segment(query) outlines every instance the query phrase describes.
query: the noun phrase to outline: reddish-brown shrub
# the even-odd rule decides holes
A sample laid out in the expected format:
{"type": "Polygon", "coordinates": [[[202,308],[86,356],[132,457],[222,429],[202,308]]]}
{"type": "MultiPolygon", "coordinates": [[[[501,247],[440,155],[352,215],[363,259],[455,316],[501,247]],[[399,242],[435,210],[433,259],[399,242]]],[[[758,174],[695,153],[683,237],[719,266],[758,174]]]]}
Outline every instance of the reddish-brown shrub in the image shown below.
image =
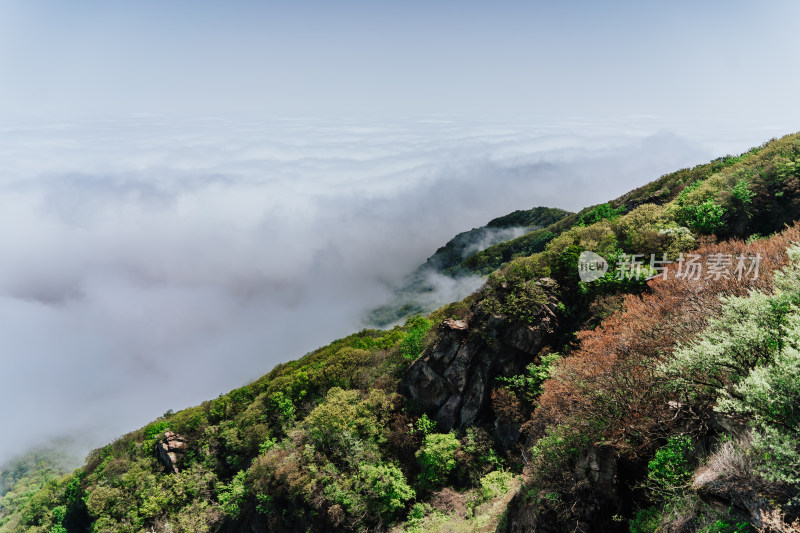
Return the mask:
{"type": "Polygon", "coordinates": [[[462,518],[467,517],[467,507],[464,498],[461,494],[450,488],[446,488],[434,493],[430,501],[432,507],[446,515],[455,515],[462,518]]]}
{"type": "Polygon", "coordinates": [[[413,430],[416,426],[416,419],[405,414],[397,412],[393,414],[389,422],[389,432],[387,438],[387,446],[391,454],[399,459],[401,467],[405,469],[407,474],[414,473],[418,464],[415,454],[422,444],[422,432],[413,430]]]}
{"type": "Polygon", "coordinates": [[[491,402],[492,410],[499,421],[505,424],[511,424],[521,422],[523,419],[521,402],[507,388],[498,388],[491,391],[491,402]]]}
{"type": "Polygon", "coordinates": [[[581,429],[583,433],[625,451],[633,452],[651,443],[653,439],[665,435],[676,413],[669,406],[670,395],[657,368],[659,363],[671,353],[678,343],[688,341],[705,327],[709,318],[719,312],[721,295],[745,295],[749,290],[770,288],[773,272],[787,263],[786,249],[791,243],[800,241],[800,228],[796,225],[772,237],[747,244],[742,241],[706,244],[696,252],[705,259],[714,254],[759,255],[761,259],[758,279],[726,277],[693,280],[676,278],[677,265],[670,265],[665,278],[653,279],[649,284],[650,292],[640,296],[625,296],[624,309],[606,318],[597,329],[579,333],[580,348],[555,366],[552,378],[545,383],[539,403],[529,428],[539,428],[540,433],[547,426],[562,424],[581,429]]]}

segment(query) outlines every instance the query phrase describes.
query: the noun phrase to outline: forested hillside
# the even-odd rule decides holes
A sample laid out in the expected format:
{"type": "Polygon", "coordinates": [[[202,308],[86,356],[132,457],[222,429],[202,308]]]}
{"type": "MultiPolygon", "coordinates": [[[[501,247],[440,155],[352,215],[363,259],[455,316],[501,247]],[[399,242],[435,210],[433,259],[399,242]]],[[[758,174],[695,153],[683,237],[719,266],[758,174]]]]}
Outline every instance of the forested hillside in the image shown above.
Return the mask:
{"type": "Polygon", "coordinates": [[[462,268],[462,263],[487,248],[536,231],[554,224],[571,214],[561,209],[542,207],[536,207],[529,210],[518,210],[506,215],[491,220],[484,226],[460,233],[441,247],[403,281],[402,285],[396,288],[391,302],[370,312],[367,320],[370,325],[381,327],[392,325],[416,314],[428,313],[442,304],[440,294],[435,294],[437,282],[449,277],[457,284],[459,279],[475,274],[462,268]]]}
{"type": "MultiPolygon", "coordinates": [[[[275,368],[257,381],[193,408],[166,415],[91,453],[82,467],[63,476],[33,470],[14,477],[0,503],[0,532],[261,532],[306,531],[689,532],[800,531],[800,225],[800,133],[772,141],[744,153],[668,174],[619,198],[571,214],[546,211],[548,225],[466,256],[456,243],[437,252],[447,273],[487,274],[484,285],[470,296],[386,330],[363,330],[275,368]],[[588,251],[608,264],[593,280],[580,280],[588,251]]],[[[512,213],[508,227],[531,224],[512,213]]]]}

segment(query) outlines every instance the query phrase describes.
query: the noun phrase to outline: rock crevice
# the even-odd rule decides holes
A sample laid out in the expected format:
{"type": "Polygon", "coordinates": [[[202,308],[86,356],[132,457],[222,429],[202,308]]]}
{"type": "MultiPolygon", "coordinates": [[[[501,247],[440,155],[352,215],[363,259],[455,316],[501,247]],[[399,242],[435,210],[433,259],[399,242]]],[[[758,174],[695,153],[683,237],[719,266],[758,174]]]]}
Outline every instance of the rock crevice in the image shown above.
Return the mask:
{"type": "MultiPolygon", "coordinates": [[[[433,416],[442,431],[465,427],[480,421],[488,412],[491,392],[497,376],[508,376],[523,372],[526,365],[534,360],[554,329],[556,304],[554,300],[543,306],[538,321],[533,325],[512,321],[501,315],[486,315],[476,311],[464,320],[446,319],[440,324],[436,341],[407,371],[400,385],[401,392],[415,402],[419,408],[433,416]]],[[[505,432],[511,436],[515,432],[505,432]]]]}

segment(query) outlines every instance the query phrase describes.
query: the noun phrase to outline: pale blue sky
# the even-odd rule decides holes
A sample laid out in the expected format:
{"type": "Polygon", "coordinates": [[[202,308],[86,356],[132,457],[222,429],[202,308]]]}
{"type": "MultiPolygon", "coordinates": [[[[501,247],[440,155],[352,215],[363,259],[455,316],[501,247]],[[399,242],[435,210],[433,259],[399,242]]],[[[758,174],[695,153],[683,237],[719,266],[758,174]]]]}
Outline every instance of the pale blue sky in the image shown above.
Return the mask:
{"type": "Polygon", "coordinates": [[[781,121],[798,112],[793,100],[800,91],[800,71],[796,67],[800,3],[793,1],[696,1],[430,2],[328,2],[198,1],[0,0],[0,112],[113,114],[145,112],[201,115],[235,113],[386,116],[454,114],[470,117],[611,117],[643,114],[694,120],[725,118],[781,121]]]}

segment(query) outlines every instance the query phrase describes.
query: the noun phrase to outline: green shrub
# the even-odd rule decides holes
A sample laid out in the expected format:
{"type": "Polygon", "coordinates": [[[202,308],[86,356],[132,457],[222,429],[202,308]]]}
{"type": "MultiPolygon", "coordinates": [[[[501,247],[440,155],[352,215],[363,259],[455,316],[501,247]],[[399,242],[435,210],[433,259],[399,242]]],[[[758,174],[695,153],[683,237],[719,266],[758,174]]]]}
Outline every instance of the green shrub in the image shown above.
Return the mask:
{"type": "Polygon", "coordinates": [[[732,522],[722,519],[717,519],[716,521],[698,530],[697,533],[748,533],[754,530],[752,528],[747,522],[732,522]]]}
{"type": "Polygon", "coordinates": [[[455,452],[461,445],[453,433],[445,434],[429,434],[424,439],[422,448],[417,453],[417,458],[421,468],[421,472],[419,478],[420,484],[423,488],[432,489],[443,485],[456,465],[455,452]]]}
{"type": "Polygon", "coordinates": [[[612,207],[608,202],[597,206],[580,217],[578,224],[582,226],[588,226],[593,224],[602,220],[613,220],[625,212],[625,208],[621,207],[616,209],[612,207]]]}
{"type": "Polygon", "coordinates": [[[755,194],[750,188],[750,181],[746,176],[738,181],[731,191],[731,195],[743,205],[750,205],[755,194]]]}
{"type": "MultiPolygon", "coordinates": [[[[324,495],[329,502],[340,507],[354,520],[352,525],[359,524],[363,527],[367,524],[386,523],[396,516],[399,511],[405,508],[406,502],[414,498],[415,492],[408,484],[401,470],[395,464],[387,464],[379,461],[375,463],[360,463],[354,475],[331,476],[324,480],[325,486],[324,495]]],[[[333,473],[333,469],[327,469],[329,473],[333,473]]]]}
{"type": "Polygon", "coordinates": [[[548,297],[544,290],[535,281],[536,267],[531,261],[515,260],[502,271],[489,276],[483,290],[483,297],[480,304],[481,309],[490,314],[506,316],[512,319],[528,323],[532,323],[541,313],[542,306],[548,302],[548,297]]]}
{"type": "Polygon", "coordinates": [[[520,374],[509,377],[498,377],[497,379],[516,394],[517,397],[531,403],[539,396],[543,383],[550,378],[551,370],[552,365],[562,357],[557,353],[551,353],[541,357],[539,363],[533,362],[527,365],[525,374],[520,374]]]}
{"type": "Polygon", "coordinates": [[[415,492],[407,483],[406,479],[401,470],[395,464],[363,464],[359,466],[357,486],[365,501],[367,509],[372,513],[379,515],[384,519],[391,517],[398,511],[404,508],[407,501],[415,498],[415,492]]]}
{"type": "Polygon", "coordinates": [[[417,421],[415,431],[419,431],[422,435],[423,439],[429,434],[433,432],[435,429],[437,422],[430,419],[427,414],[423,414],[417,421]]]}
{"type": "Polygon", "coordinates": [[[785,314],[775,305],[774,298],[761,292],[755,292],[747,297],[731,297],[722,299],[723,305],[720,316],[709,321],[707,329],[691,343],[681,347],[674,352],[673,357],[662,368],[678,382],[677,387],[683,387],[682,383],[688,382],[695,384],[706,393],[720,394],[724,406],[727,397],[734,392],[732,388],[749,374],[751,370],[772,361],[779,346],[783,344],[784,333],[780,326],[785,314]]]}
{"type": "MultiPolygon", "coordinates": [[[[797,486],[800,482],[800,432],[797,427],[789,428],[781,428],[763,424],[753,431],[753,442],[752,447],[759,460],[758,472],[768,480],[775,481],[797,486]]],[[[800,504],[796,496],[793,504],[800,504]]]]}
{"type": "Polygon", "coordinates": [[[430,504],[419,502],[414,504],[408,514],[406,525],[406,530],[413,529],[421,526],[425,518],[432,510],[430,504]]]}
{"type": "Polygon", "coordinates": [[[460,458],[459,468],[464,469],[472,484],[476,484],[482,476],[492,470],[501,468],[503,465],[503,460],[497,453],[494,448],[494,440],[484,429],[476,427],[467,427],[462,442],[461,450],[463,454],[460,458]]]}
{"type": "Polygon", "coordinates": [[[224,512],[230,517],[234,519],[238,518],[247,498],[247,491],[245,487],[245,481],[246,473],[243,469],[235,475],[230,484],[219,483],[216,490],[219,502],[224,512]]]}
{"type": "Polygon", "coordinates": [[[405,326],[406,333],[400,345],[400,353],[402,357],[408,360],[414,360],[420,355],[424,348],[423,341],[428,332],[433,325],[432,321],[420,315],[407,319],[405,326]]]}
{"type": "Polygon", "coordinates": [[[374,389],[365,394],[355,390],[344,390],[335,387],[329,390],[324,401],[309,413],[302,425],[306,433],[306,437],[317,451],[328,455],[330,459],[340,465],[355,465],[359,460],[359,452],[366,456],[373,453],[376,447],[385,440],[386,429],[385,424],[393,404],[393,397],[382,390],[374,389]]]}
{"type": "Polygon", "coordinates": [[[726,211],[724,207],[717,204],[713,198],[709,198],[698,204],[691,204],[683,206],[679,212],[677,217],[679,222],[685,224],[692,229],[702,233],[709,234],[713,233],[723,228],[725,224],[724,218],[726,211]]]}
{"type": "Polygon", "coordinates": [[[560,497],[558,491],[570,491],[574,486],[574,480],[572,474],[575,468],[576,461],[582,451],[586,449],[594,439],[592,435],[585,434],[580,430],[565,424],[560,424],[553,426],[548,426],[544,436],[538,439],[531,449],[530,471],[532,480],[530,484],[537,487],[546,488],[555,495],[560,497]]]}
{"type": "Polygon", "coordinates": [[[687,437],[673,436],[668,439],[667,444],[656,452],[655,457],[648,463],[648,477],[658,488],[671,490],[680,488],[686,485],[691,478],[693,471],[690,465],[689,456],[692,449],[691,440],[687,437]]]}
{"type": "Polygon", "coordinates": [[[481,493],[484,500],[489,500],[507,493],[515,476],[511,473],[497,470],[489,473],[480,479],[481,493]]]}
{"type": "Polygon", "coordinates": [[[282,392],[279,391],[274,393],[269,397],[268,406],[268,410],[272,417],[272,422],[284,433],[294,420],[296,412],[294,404],[291,399],[282,392]]]}
{"type": "Polygon", "coordinates": [[[145,427],[144,438],[147,440],[149,440],[161,437],[164,432],[169,429],[170,425],[169,421],[164,420],[162,421],[155,422],[145,427]]]}
{"type": "Polygon", "coordinates": [[[649,279],[658,273],[650,267],[649,258],[637,257],[632,259],[630,255],[617,252],[608,257],[609,271],[599,278],[590,282],[578,282],[578,293],[586,299],[592,299],[601,295],[624,293],[640,293],[645,290],[649,279]]]}
{"type": "Polygon", "coordinates": [[[657,507],[651,507],[638,510],[635,516],[630,523],[630,533],[655,533],[657,530],[661,520],[661,510],[657,507]]]}

